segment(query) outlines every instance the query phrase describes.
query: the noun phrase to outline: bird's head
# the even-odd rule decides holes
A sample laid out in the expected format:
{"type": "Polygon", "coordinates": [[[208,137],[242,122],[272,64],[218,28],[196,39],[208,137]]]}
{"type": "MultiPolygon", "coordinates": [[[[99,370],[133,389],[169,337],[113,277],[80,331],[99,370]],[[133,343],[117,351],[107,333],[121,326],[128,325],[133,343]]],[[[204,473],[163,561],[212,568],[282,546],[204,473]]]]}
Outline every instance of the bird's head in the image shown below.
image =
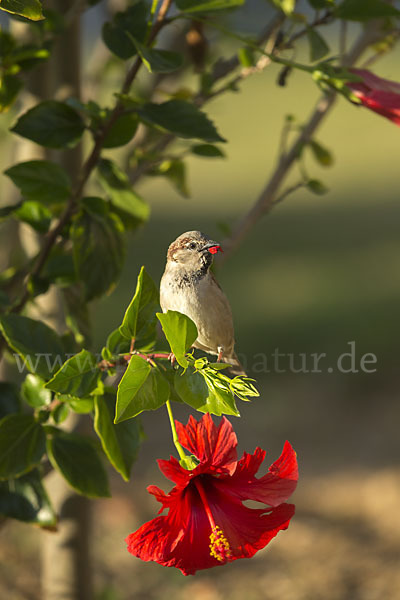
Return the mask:
{"type": "Polygon", "coordinates": [[[213,260],[213,255],[222,250],[218,242],[215,242],[199,231],[189,231],[180,235],[169,247],[167,255],[167,260],[184,268],[188,271],[199,271],[197,270],[207,271],[213,260]]]}

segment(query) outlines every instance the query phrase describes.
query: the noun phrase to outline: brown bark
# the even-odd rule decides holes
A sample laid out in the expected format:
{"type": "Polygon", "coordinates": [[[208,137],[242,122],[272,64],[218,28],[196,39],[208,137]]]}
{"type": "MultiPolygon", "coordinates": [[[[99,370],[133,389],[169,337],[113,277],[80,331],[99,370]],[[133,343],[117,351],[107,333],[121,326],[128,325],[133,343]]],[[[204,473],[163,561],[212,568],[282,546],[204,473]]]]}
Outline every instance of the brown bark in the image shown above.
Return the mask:
{"type": "MultiPolygon", "coordinates": [[[[44,533],[42,541],[42,568],[41,579],[43,600],[89,600],[93,598],[90,558],[90,517],[91,507],[89,499],[77,495],[58,472],[54,471],[46,478],[46,486],[59,519],[58,531],[54,533],[44,533]]],[[[56,39],[51,58],[41,73],[39,80],[41,84],[39,94],[44,99],[57,99],[62,100],[70,96],[80,98],[80,68],[81,54],[79,12],[78,10],[65,32],[56,39]]],[[[82,154],[80,146],[72,151],[66,151],[60,154],[50,151],[46,152],[46,158],[56,161],[63,166],[74,182],[82,166],[82,154]]],[[[52,8],[65,14],[71,7],[71,0],[52,0],[52,8]]],[[[60,315],[60,303],[57,292],[48,299],[47,308],[60,315]],[[48,306],[49,301],[52,307],[48,306]]],[[[66,429],[73,430],[82,425],[78,416],[73,416],[65,422],[66,429]]]]}

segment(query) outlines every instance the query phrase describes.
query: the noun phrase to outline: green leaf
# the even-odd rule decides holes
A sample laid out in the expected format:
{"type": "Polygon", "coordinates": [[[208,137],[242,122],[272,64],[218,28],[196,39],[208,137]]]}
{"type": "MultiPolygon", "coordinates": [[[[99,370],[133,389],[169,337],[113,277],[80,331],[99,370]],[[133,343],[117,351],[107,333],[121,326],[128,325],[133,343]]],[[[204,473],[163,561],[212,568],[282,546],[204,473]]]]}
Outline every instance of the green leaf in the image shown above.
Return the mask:
{"type": "Polygon", "coordinates": [[[69,407],[75,412],[79,414],[88,414],[94,411],[94,397],[82,398],[76,398],[78,397],[59,395],[58,399],[68,404],[69,407]]]}
{"type": "Polygon", "coordinates": [[[254,66],[256,62],[254,49],[247,46],[244,46],[238,50],[238,58],[241,66],[245,68],[248,68],[254,66]]]}
{"type": "Polygon", "coordinates": [[[183,66],[183,55],[176,52],[165,50],[147,48],[135,40],[135,44],[145,66],[150,73],[168,73],[173,72],[179,69],[183,66]]]}
{"type": "Polygon", "coordinates": [[[87,304],[84,299],[82,286],[79,284],[72,285],[62,290],[65,307],[66,322],[70,330],[71,330],[78,345],[90,345],[91,339],[91,329],[90,318],[87,304]]]}
{"type": "Polygon", "coordinates": [[[198,156],[210,158],[216,157],[224,159],[225,155],[218,147],[211,144],[199,144],[197,145],[193,145],[190,150],[194,154],[198,156]]]}
{"type": "Polygon", "coordinates": [[[17,44],[15,37],[8,31],[1,29],[0,32],[0,58],[4,59],[8,57],[14,50],[17,44]]]}
{"type": "Polygon", "coordinates": [[[57,425],[65,421],[69,414],[69,408],[68,404],[64,403],[61,403],[54,408],[51,414],[54,421],[57,425]]]}
{"type": "Polygon", "coordinates": [[[309,44],[310,58],[311,62],[317,61],[323,58],[327,54],[329,53],[329,47],[322,36],[314,29],[308,26],[307,31],[307,36],[309,44]]]}
{"type": "Polygon", "coordinates": [[[181,195],[186,198],[191,197],[187,183],[186,170],[186,164],[180,159],[164,160],[159,166],[156,172],[151,174],[163,176],[167,178],[181,195]]]}
{"type": "Polygon", "coordinates": [[[169,383],[156,368],[151,367],[147,361],[138,356],[132,356],[127,369],[124,374],[118,387],[116,409],[115,424],[136,416],[145,410],[155,410],[162,406],[169,399],[169,383]]]}
{"type": "Polygon", "coordinates": [[[133,218],[136,224],[140,224],[148,219],[150,212],[149,205],[139,196],[134,192],[126,174],[122,172],[116,164],[108,159],[100,159],[98,166],[98,170],[100,182],[104,190],[109,197],[114,208],[121,212],[121,216],[126,215],[133,218]]]}
{"type": "Polygon", "coordinates": [[[95,395],[95,410],[94,427],[96,432],[100,439],[104,451],[112,465],[121,475],[125,481],[129,480],[132,466],[137,457],[138,452],[143,436],[142,428],[138,419],[134,419],[118,424],[114,424],[115,405],[115,394],[107,393],[103,395],[95,395]]]}
{"type": "Polygon", "coordinates": [[[24,199],[40,202],[51,206],[57,203],[62,203],[69,199],[71,192],[71,184],[69,176],[61,166],[52,162],[43,160],[33,160],[17,164],[6,170],[4,174],[8,176],[19,189],[24,199]]]}
{"type": "Polygon", "coordinates": [[[52,395],[50,390],[46,389],[44,386],[45,383],[43,379],[34,374],[28,374],[25,379],[21,387],[21,393],[23,400],[33,407],[36,408],[50,404],[52,395]]]}
{"type": "Polygon", "coordinates": [[[22,71],[27,71],[33,68],[45,60],[50,56],[49,50],[43,47],[31,44],[23,44],[16,47],[13,51],[7,58],[7,62],[17,65],[22,71]]]}
{"type": "Polygon", "coordinates": [[[0,479],[6,479],[18,477],[33,468],[40,460],[45,451],[45,434],[42,426],[36,422],[32,415],[20,414],[12,414],[3,418],[0,422],[0,479]]]}
{"type": "Polygon", "coordinates": [[[23,361],[18,361],[18,368],[21,373],[25,367],[32,372],[37,374],[44,379],[48,379],[52,377],[53,371],[59,368],[60,362],[64,354],[64,349],[60,339],[56,332],[42,322],[24,316],[13,314],[0,315],[0,328],[9,346],[22,357],[23,361]]]}
{"type": "Polygon", "coordinates": [[[7,12],[21,16],[34,21],[43,20],[42,8],[40,0],[0,0],[0,9],[7,12]]]}
{"type": "Polygon", "coordinates": [[[233,393],[226,389],[222,389],[214,384],[211,378],[206,379],[202,371],[195,372],[191,367],[182,374],[177,372],[175,376],[175,389],[182,400],[193,408],[201,412],[207,412],[218,416],[225,414],[240,416],[236,406],[233,393]]]}
{"type": "Polygon", "coordinates": [[[74,261],[77,274],[79,278],[83,283],[85,291],[85,297],[87,301],[106,293],[114,286],[121,272],[125,254],[125,240],[123,235],[124,229],[120,219],[114,214],[108,212],[107,204],[100,198],[84,198],[83,203],[83,209],[74,220],[71,229],[71,237],[73,244],[74,261]]]}
{"type": "Polygon", "coordinates": [[[43,276],[48,279],[53,283],[55,283],[60,286],[70,285],[76,281],[76,276],[72,254],[65,247],[55,246],[52,250],[42,272],[43,276]]]}
{"type": "Polygon", "coordinates": [[[0,113],[8,110],[15,100],[19,92],[23,86],[22,81],[16,76],[12,74],[5,74],[0,77],[0,113]]]}
{"type": "Polygon", "coordinates": [[[122,146],[128,143],[134,136],[137,130],[139,121],[137,115],[132,113],[120,115],[113,124],[107,134],[102,144],[103,148],[113,148],[122,146]]]}
{"type": "Polygon", "coordinates": [[[399,17],[400,15],[400,11],[383,0],[345,0],[337,6],[335,13],[338,18],[353,21],[367,21],[375,18],[392,17],[390,16],[399,17]]]}
{"type": "Polygon", "coordinates": [[[22,200],[16,204],[4,206],[0,208],[0,222],[10,217],[18,208],[22,206],[23,202],[22,200]]]}
{"type": "Polygon", "coordinates": [[[310,148],[315,158],[320,165],[326,167],[332,166],[334,160],[331,152],[326,148],[319,143],[313,140],[312,139],[309,143],[310,148]]]}
{"type": "Polygon", "coordinates": [[[198,334],[197,327],[191,319],[185,315],[176,311],[169,310],[167,313],[158,313],[156,315],[160,322],[165,335],[173,353],[175,356],[177,361],[183,368],[187,368],[188,362],[185,355],[188,350],[197,338],[198,334]]]}
{"type": "Polygon", "coordinates": [[[108,353],[107,357],[103,356],[103,358],[107,358],[110,359],[117,355],[122,354],[127,354],[130,349],[130,338],[128,339],[122,335],[119,328],[110,333],[107,339],[106,346],[105,348],[109,354],[108,353]]]}
{"type": "Polygon", "coordinates": [[[18,387],[14,383],[6,382],[0,382],[0,419],[9,414],[16,413],[20,411],[20,397],[18,391],[18,387]]]}
{"type": "Polygon", "coordinates": [[[13,518],[18,520],[32,523],[47,528],[55,528],[57,522],[57,518],[46,491],[43,485],[41,475],[39,469],[35,469],[17,479],[0,483],[0,515],[7,518],[13,518]]]}
{"type": "Polygon", "coordinates": [[[59,101],[49,100],[41,103],[29,110],[20,117],[12,130],[19,135],[43,146],[57,149],[73,147],[79,142],[85,128],[83,120],[77,112],[67,104],[59,101]]]}
{"type": "Polygon", "coordinates": [[[175,99],[160,104],[148,103],[143,105],[138,111],[140,118],[147,123],[160,127],[170,132],[179,137],[186,138],[197,138],[209,142],[225,142],[226,140],[220,136],[214,125],[204,112],[200,111],[196,106],[185,101],[175,99]]]}
{"type": "Polygon", "coordinates": [[[278,8],[283,11],[286,15],[290,16],[293,12],[295,8],[296,4],[296,0],[272,0],[273,4],[278,8]]]}
{"type": "Polygon", "coordinates": [[[137,2],[132,6],[128,7],[126,11],[116,13],[112,21],[104,24],[102,32],[103,41],[109,49],[112,52],[121,59],[126,60],[137,54],[137,48],[132,38],[141,42],[145,41],[147,30],[148,10],[145,2],[137,2]]]}
{"type": "Polygon", "coordinates": [[[246,0],[177,0],[176,3],[177,7],[183,12],[195,13],[200,12],[211,12],[221,10],[233,9],[243,5],[246,0]]]}
{"type": "Polygon", "coordinates": [[[77,397],[83,397],[88,395],[96,388],[100,373],[97,364],[97,359],[93,354],[84,349],[77,354],[66,361],[53,377],[46,385],[47,388],[60,394],[65,394],[77,397]]]}
{"type": "Polygon", "coordinates": [[[317,10],[325,8],[333,8],[334,6],[335,0],[308,0],[309,4],[316,10],[317,10]]]}
{"type": "Polygon", "coordinates": [[[36,201],[26,201],[14,211],[14,216],[18,218],[19,220],[28,224],[34,229],[40,233],[46,233],[51,225],[52,215],[51,211],[47,207],[36,201]]]}
{"type": "Polygon", "coordinates": [[[143,265],[138,277],[135,293],[125,313],[122,324],[119,329],[120,334],[129,340],[146,339],[155,332],[156,322],[155,312],[159,306],[159,295],[158,290],[153,281],[146,271],[143,265]]]}
{"type": "Polygon", "coordinates": [[[315,179],[310,179],[306,184],[308,189],[313,193],[317,195],[323,195],[329,191],[327,187],[320,181],[315,179]]]}
{"type": "Polygon", "coordinates": [[[89,497],[109,497],[110,494],[107,475],[99,455],[96,450],[93,442],[90,438],[73,433],[64,432],[59,430],[55,432],[47,439],[47,450],[49,458],[54,468],[58,470],[70,485],[74,489],[79,493],[89,497]]]}

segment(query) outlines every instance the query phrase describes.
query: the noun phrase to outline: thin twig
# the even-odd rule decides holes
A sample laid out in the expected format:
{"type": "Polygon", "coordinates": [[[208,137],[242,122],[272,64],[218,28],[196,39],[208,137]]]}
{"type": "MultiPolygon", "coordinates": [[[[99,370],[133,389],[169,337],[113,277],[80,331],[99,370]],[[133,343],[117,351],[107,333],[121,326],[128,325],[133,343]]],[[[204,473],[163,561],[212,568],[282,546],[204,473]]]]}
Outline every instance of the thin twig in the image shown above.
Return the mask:
{"type": "MultiPolygon", "coordinates": [[[[100,157],[104,141],[111,128],[118,118],[123,112],[124,108],[122,102],[118,100],[102,130],[97,136],[91,152],[83,165],[82,172],[62,214],[54,226],[47,234],[44,239],[41,249],[24,283],[24,288],[21,296],[17,302],[12,306],[11,311],[16,313],[20,313],[30,298],[29,284],[33,278],[39,275],[43,268],[47,260],[52,249],[63,229],[69,222],[74,214],[78,209],[78,203],[86,184],[100,157]]],[[[166,16],[173,0],[164,0],[159,11],[154,25],[149,37],[149,44],[153,41],[166,22],[166,16]]],[[[126,76],[121,89],[123,94],[128,92],[141,66],[142,62],[140,57],[138,57],[128,72],[126,76]]],[[[4,338],[0,338],[0,358],[6,342],[4,338]]]]}
{"type": "MultiPolygon", "coordinates": [[[[337,96],[336,92],[331,91],[320,98],[308,121],[286,154],[279,161],[275,170],[256,201],[250,209],[240,220],[234,229],[230,237],[223,242],[224,254],[219,257],[218,263],[222,264],[228,259],[262,217],[271,209],[274,204],[277,192],[297,158],[302,147],[310,140],[321,123],[333,106],[337,96]]],[[[350,66],[358,59],[368,46],[376,40],[379,30],[376,23],[371,23],[359,37],[348,54],[343,61],[343,65],[350,66]]]]}
{"type": "MultiPolygon", "coordinates": [[[[25,288],[21,298],[12,308],[12,312],[19,313],[23,308],[30,297],[29,286],[29,281],[40,273],[47,260],[50,252],[60,234],[78,208],[78,202],[83,192],[85,186],[100,157],[104,141],[108,133],[124,109],[122,102],[118,100],[106,123],[97,137],[91,152],[84,164],[75,189],[69,199],[66,208],[54,227],[49,231],[44,240],[43,244],[33,268],[30,272],[25,283],[25,288]]],[[[151,43],[163,26],[166,15],[173,0],[164,0],[161,6],[155,23],[149,38],[149,43],[151,43]]],[[[121,89],[122,94],[126,94],[129,90],[142,64],[142,59],[138,57],[128,72],[121,89]]]]}
{"type": "MultiPolygon", "coordinates": [[[[332,13],[328,10],[324,15],[315,19],[308,28],[304,28],[286,40],[274,46],[278,33],[286,18],[284,14],[280,12],[270,21],[257,38],[255,45],[260,46],[267,44],[270,40],[274,41],[269,51],[272,54],[291,48],[295,41],[307,34],[309,27],[315,27],[328,24],[332,21],[332,13]]],[[[201,107],[207,102],[219,96],[235,87],[253,73],[260,72],[272,63],[272,59],[267,56],[263,55],[257,63],[256,67],[245,68],[237,75],[226,84],[217,90],[205,94],[201,91],[195,96],[194,101],[197,107],[201,107]]],[[[240,66],[240,61],[236,52],[230,59],[219,59],[215,64],[210,76],[210,87],[227,76],[240,66]]],[[[141,162],[130,174],[130,181],[133,185],[155,165],[154,161],[149,160],[141,162]]],[[[149,154],[154,155],[164,151],[177,137],[171,134],[165,134],[162,138],[155,143],[151,148],[149,154]]]]}

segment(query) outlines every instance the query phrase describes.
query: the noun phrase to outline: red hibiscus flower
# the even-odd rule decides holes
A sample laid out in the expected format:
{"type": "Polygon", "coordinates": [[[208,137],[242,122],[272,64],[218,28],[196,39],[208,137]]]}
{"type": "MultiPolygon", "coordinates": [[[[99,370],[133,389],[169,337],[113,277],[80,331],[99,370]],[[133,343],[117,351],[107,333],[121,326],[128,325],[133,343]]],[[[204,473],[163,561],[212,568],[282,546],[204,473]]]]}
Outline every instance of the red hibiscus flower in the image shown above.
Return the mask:
{"type": "Polygon", "coordinates": [[[236,453],[237,438],[229,421],[224,417],[217,428],[210,415],[206,415],[198,422],[191,416],[186,427],[176,421],[176,427],[180,443],[198,458],[199,464],[192,470],[183,469],[175,458],[158,461],[160,469],[166,477],[176,484],[168,495],[156,486],[149,486],[148,490],[162,505],[161,512],[168,507],[169,512],[150,521],[126,538],[129,552],[143,560],[157,562],[162,565],[177,567],[186,575],[193,574],[198,570],[209,568],[242,558],[248,558],[267,545],[280,530],[287,528],[295,510],[294,505],[284,503],[296,488],[298,477],[296,454],[290,444],[286,442],[281,456],[269,469],[268,473],[259,479],[255,477],[265,457],[265,451],[257,447],[253,455],[245,453],[239,462],[236,453]],[[243,504],[243,500],[253,500],[270,506],[259,508],[249,508],[243,504]]]}
{"type": "Polygon", "coordinates": [[[350,69],[351,72],[361,78],[361,81],[348,82],[347,85],[352,91],[357,98],[361,101],[362,105],[379,114],[387,118],[398,125],[400,125],[400,83],[395,82],[378,77],[369,71],[364,69],[350,69]]]}

